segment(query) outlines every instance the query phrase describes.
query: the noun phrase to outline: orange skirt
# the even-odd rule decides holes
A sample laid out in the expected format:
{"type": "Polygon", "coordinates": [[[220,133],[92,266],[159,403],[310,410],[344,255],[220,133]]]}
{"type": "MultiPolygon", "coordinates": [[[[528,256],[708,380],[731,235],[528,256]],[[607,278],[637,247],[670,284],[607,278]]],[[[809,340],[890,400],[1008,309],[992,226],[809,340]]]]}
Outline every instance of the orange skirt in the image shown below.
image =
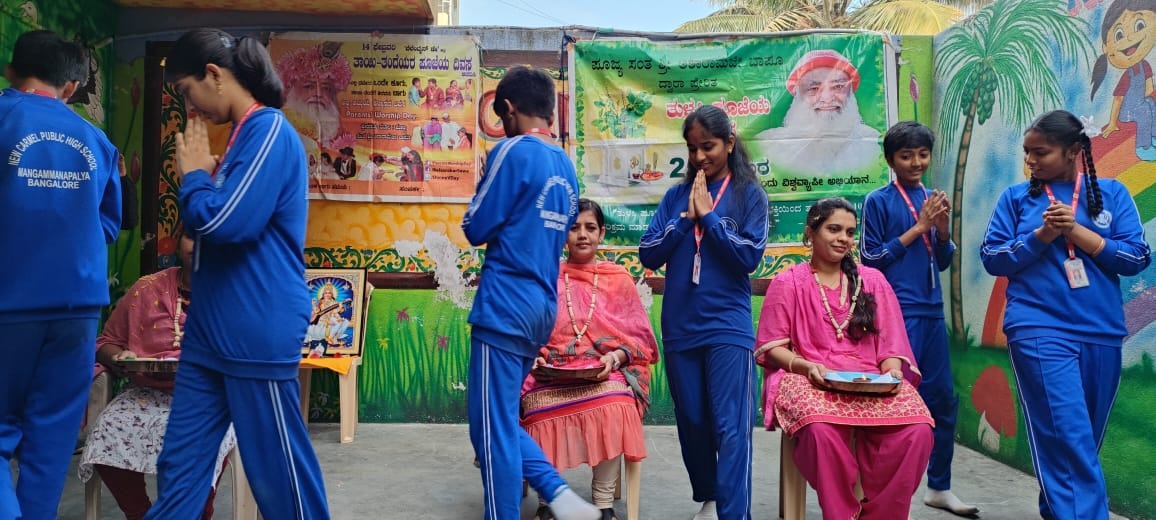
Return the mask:
{"type": "Polygon", "coordinates": [[[628,461],[639,461],[647,457],[640,415],[631,390],[627,383],[612,380],[596,383],[580,383],[568,385],[550,384],[531,389],[522,396],[522,426],[543,450],[547,458],[561,472],[585,464],[593,466],[623,454],[628,461]]]}
{"type": "Polygon", "coordinates": [[[892,396],[875,396],[826,391],[813,386],[805,376],[787,373],[781,380],[774,405],[775,419],[788,435],[793,435],[804,426],[816,422],[856,426],[886,426],[912,424],[926,424],[935,426],[928,409],[915,388],[905,381],[901,385],[899,394],[892,396]]]}

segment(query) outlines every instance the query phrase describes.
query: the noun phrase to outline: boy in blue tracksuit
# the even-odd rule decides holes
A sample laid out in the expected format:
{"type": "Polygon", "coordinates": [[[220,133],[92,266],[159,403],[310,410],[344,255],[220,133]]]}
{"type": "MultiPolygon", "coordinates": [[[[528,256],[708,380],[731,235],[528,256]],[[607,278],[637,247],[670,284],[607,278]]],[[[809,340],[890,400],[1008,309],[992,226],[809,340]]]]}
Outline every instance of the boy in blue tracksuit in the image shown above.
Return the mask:
{"type": "Polygon", "coordinates": [[[954,390],[939,274],[950,266],[956,248],[950,237],[950,207],[945,193],[939,190],[927,191],[920,181],[930,163],[935,134],[924,125],[909,121],[898,123],[888,130],[883,142],[885,157],[895,174],[895,182],[871,192],[864,202],[860,251],[862,262],[883,272],[899,300],[910,343],[923,377],[918,389],[935,421],[934,444],[927,472],[929,488],[923,503],[964,516],[973,516],[980,511],[956,497],[950,487],[955,427],[959,399],[954,390]]]}
{"type": "Polygon", "coordinates": [[[502,141],[488,154],[486,169],[461,225],[470,244],[487,246],[478,290],[468,319],[472,326],[471,354],[468,381],[468,406],[471,440],[481,469],[486,520],[518,519],[523,478],[548,502],[553,515],[562,520],[594,520],[601,517],[600,510],[578,497],[564,482],[538,446],[519,424],[520,389],[542,345],[547,342],[555,321],[559,261],[570,227],[577,217],[578,187],[574,167],[565,152],[555,144],[551,132],[555,90],[553,79],[542,70],[516,66],[508,70],[495,91],[494,111],[500,117],[508,139],[502,141]]]}
{"type": "Polygon", "coordinates": [[[1059,110],[1038,117],[1024,134],[1025,163],[1031,172],[1031,180],[1012,185],[1002,193],[990,218],[980,257],[988,274],[1008,277],[1003,328],[1025,420],[1034,469],[1041,488],[1039,503],[1041,517],[1048,520],[1108,520],[1109,512],[1106,484],[1098,457],[1121,378],[1123,340],[1127,336],[1120,277],[1137,275],[1151,264],[1151,254],[1135,204],[1126,185],[1114,179],[1097,179],[1090,138],[1081,120],[1069,112],[1059,110]]]}
{"type": "Polygon", "coordinates": [[[54,520],[84,411],[92,378],[96,334],[101,307],[110,303],[107,281],[107,244],[116,239],[121,221],[121,202],[117,164],[118,153],[101,130],[79,117],[62,101],[70,98],[86,75],[88,62],[80,46],[48,31],[33,31],[19,36],[5,74],[13,87],[0,91],[0,251],[0,271],[14,278],[0,293],[0,335],[5,362],[0,365],[0,520],[54,520]],[[19,450],[19,478],[14,486],[9,464],[19,450]]]}
{"type": "Polygon", "coordinates": [[[754,372],[750,273],[758,267],[766,248],[768,201],[726,112],[708,104],[692,112],[682,124],[692,173],[685,182],[668,189],[639,244],[640,261],[649,269],[667,268],[661,322],[665,364],[673,401],[682,455],[692,486],[693,500],[703,504],[695,520],[741,520],[750,519],[754,372]]]}
{"type": "Polygon", "coordinates": [[[219,445],[231,421],[253,493],[264,519],[323,520],[330,518],[321,472],[300,412],[298,371],[311,305],[305,283],[303,253],[307,211],[307,165],[302,143],[279,109],[284,95],[263,45],[253,38],[237,38],[217,29],[196,29],[178,38],[166,62],[166,76],[195,112],[216,123],[234,123],[221,161],[210,153],[205,122],[198,118],[189,119],[185,131],[177,136],[177,159],[182,178],[179,207],[187,235],[196,237],[192,281],[197,297],[190,304],[163,450],[158,459],[158,499],[145,517],[152,520],[199,519],[214,475],[214,463],[219,445]]]}

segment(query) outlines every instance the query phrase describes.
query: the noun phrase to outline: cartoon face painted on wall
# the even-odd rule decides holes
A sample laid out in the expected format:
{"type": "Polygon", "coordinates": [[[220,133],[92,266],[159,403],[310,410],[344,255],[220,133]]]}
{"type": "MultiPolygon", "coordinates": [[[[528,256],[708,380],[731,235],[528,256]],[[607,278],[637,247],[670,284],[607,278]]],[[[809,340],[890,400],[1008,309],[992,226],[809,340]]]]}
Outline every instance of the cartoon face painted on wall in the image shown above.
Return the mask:
{"type": "Polygon", "coordinates": [[[1144,9],[1134,10],[1125,9],[1111,24],[1106,32],[1102,35],[1103,47],[1104,52],[1110,64],[1117,69],[1127,69],[1135,65],[1148,56],[1156,44],[1156,11],[1144,9]]]}

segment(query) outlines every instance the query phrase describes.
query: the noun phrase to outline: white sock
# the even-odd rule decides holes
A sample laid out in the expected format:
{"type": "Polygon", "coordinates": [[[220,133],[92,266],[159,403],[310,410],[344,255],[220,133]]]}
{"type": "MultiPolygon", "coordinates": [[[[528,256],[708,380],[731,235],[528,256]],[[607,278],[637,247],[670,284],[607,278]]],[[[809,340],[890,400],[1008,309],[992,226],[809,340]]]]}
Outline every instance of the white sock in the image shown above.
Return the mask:
{"type": "Polygon", "coordinates": [[[598,508],[581,498],[567,486],[561,493],[557,494],[556,498],[549,502],[550,509],[558,520],[601,520],[601,512],[598,508]]]}
{"type": "Polygon", "coordinates": [[[929,506],[944,509],[950,511],[955,514],[968,516],[977,514],[980,510],[974,506],[964,503],[950,490],[940,490],[928,489],[924,497],[924,503],[929,506]]]}
{"type": "Polygon", "coordinates": [[[717,520],[718,518],[716,508],[716,502],[712,500],[704,502],[699,512],[694,516],[694,520],[717,520]]]}

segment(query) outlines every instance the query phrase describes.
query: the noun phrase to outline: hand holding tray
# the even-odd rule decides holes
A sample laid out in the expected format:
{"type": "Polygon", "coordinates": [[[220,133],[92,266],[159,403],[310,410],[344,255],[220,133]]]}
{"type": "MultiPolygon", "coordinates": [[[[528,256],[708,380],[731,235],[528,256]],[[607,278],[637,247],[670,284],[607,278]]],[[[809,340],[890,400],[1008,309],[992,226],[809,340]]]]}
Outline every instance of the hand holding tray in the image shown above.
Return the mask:
{"type": "Polygon", "coordinates": [[[116,361],[117,368],[124,373],[133,374],[148,374],[152,375],[163,374],[175,374],[179,365],[178,359],[172,358],[161,359],[155,358],[130,358],[116,361]]]}
{"type": "Polygon", "coordinates": [[[847,392],[871,394],[893,394],[902,381],[888,374],[875,374],[863,372],[828,371],[824,380],[831,389],[847,392]]]}
{"type": "Polygon", "coordinates": [[[596,382],[603,381],[597,376],[604,370],[604,366],[600,365],[591,367],[578,367],[574,368],[560,367],[556,367],[548,365],[540,365],[533,368],[531,373],[537,380],[545,382],[568,382],[581,381],[596,382]]]}

